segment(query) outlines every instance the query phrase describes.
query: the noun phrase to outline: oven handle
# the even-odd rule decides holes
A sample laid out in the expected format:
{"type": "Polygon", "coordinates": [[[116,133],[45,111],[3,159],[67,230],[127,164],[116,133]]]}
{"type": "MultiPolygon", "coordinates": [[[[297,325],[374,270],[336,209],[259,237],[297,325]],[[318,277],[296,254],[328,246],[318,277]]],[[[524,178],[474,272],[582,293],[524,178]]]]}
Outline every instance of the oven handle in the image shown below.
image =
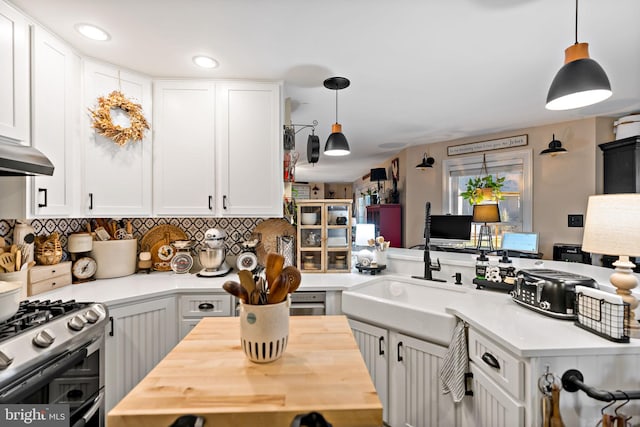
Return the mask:
{"type": "Polygon", "coordinates": [[[94,400],[92,405],[81,418],[75,423],[74,423],[72,427],[84,427],[86,424],[95,414],[102,406],[104,398],[104,390],[101,390],[98,395],[94,400]]]}
{"type": "Polygon", "coordinates": [[[323,303],[300,303],[292,302],[290,308],[293,309],[299,308],[304,309],[314,309],[319,308],[324,310],[325,308],[325,304],[323,303]]]}
{"type": "Polygon", "coordinates": [[[88,352],[86,347],[67,353],[45,368],[22,381],[13,384],[11,388],[3,392],[0,396],[0,404],[13,403],[19,403],[19,400],[29,395],[54,379],[60,374],[66,371],[79,363],[86,358],[88,352]]]}

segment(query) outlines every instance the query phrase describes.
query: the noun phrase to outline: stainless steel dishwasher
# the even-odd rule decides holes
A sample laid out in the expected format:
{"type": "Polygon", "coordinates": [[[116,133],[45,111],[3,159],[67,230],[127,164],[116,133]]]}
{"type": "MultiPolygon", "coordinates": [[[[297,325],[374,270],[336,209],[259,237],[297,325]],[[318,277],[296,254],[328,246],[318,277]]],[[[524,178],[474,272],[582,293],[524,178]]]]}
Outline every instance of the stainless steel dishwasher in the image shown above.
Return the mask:
{"type": "Polygon", "coordinates": [[[291,301],[290,314],[298,316],[309,315],[326,315],[326,291],[297,291],[291,294],[291,301]]]}

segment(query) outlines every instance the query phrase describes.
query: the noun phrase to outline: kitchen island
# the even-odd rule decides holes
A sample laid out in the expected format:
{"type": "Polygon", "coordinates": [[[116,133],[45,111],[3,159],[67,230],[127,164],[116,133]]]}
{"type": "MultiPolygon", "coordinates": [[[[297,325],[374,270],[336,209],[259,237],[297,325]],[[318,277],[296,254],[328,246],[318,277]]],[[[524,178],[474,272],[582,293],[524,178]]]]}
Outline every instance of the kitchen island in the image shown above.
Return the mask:
{"type": "Polygon", "coordinates": [[[296,415],[316,411],[322,413],[335,427],[382,426],[382,406],[345,316],[309,316],[290,318],[290,335],[287,348],[282,358],[270,363],[260,364],[250,362],[243,353],[240,345],[239,318],[204,318],[108,415],[108,426],[113,427],[146,427],[169,426],[180,416],[189,414],[205,417],[205,425],[218,427],[259,425],[272,426],[289,426],[296,415]]]}

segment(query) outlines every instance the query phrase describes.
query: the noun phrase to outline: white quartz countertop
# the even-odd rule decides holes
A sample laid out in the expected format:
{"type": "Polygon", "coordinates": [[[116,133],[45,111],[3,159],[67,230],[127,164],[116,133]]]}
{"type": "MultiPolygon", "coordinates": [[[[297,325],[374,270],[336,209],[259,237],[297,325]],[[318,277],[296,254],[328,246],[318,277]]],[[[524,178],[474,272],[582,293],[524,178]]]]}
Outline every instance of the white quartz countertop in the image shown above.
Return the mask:
{"type": "MultiPolygon", "coordinates": [[[[630,344],[618,344],[581,329],[571,321],[554,319],[535,312],[516,304],[508,294],[486,290],[476,290],[474,285],[465,281],[466,294],[457,293],[444,303],[443,310],[458,317],[480,332],[490,337],[515,354],[522,357],[555,356],[583,354],[640,354],[640,339],[632,339],[630,344]]],[[[177,274],[170,272],[141,273],[119,278],[98,280],[91,282],[66,286],[57,290],[33,296],[29,299],[53,299],[101,302],[111,306],[132,302],[142,298],[160,297],[181,293],[192,293],[221,291],[223,283],[228,280],[239,280],[234,270],[225,277],[202,278],[192,274],[177,274]]],[[[376,276],[354,272],[338,274],[303,274],[300,290],[342,291],[377,278],[406,278],[415,273],[399,271],[390,268],[376,276]]],[[[559,269],[593,277],[602,285],[612,270],[579,264],[545,261],[545,268],[559,269]]],[[[471,255],[440,252],[436,254],[444,264],[450,263],[473,266],[475,257],[471,255]]],[[[422,251],[402,250],[389,251],[390,267],[394,258],[422,262],[422,251]]],[[[534,260],[517,260],[513,262],[519,268],[529,268],[534,266],[534,260]]],[[[384,324],[384,319],[379,319],[379,324],[384,324]]]]}
{"type": "MultiPolygon", "coordinates": [[[[134,301],[139,298],[156,297],[178,293],[192,293],[218,291],[222,291],[222,286],[225,281],[232,280],[239,281],[236,270],[223,277],[199,277],[194,274],[178,274],[172,272],[162,272],[140,273],[124,277],[109,279],[101,279],[84,283],[69,285],[53,291],[31,296],[29,300],[53,299],[102,302],[110,306],[134,301]]],[[[299,291],[330,290],[341,291],[357,284],[370,280],[372,276],[358,273],[334,274],[303,274],[299,291]]]]}

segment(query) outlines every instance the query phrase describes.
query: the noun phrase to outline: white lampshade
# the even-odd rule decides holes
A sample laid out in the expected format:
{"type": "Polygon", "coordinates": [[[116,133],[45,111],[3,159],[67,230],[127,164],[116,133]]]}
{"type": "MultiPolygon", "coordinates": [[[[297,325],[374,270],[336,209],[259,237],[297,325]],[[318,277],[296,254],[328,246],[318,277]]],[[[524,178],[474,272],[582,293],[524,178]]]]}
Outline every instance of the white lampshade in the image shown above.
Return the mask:
{"type": "Polygon", "coordinates": [[[356,229],[355,234],[356,232],[355,244],[358,246],[368,246],[368,240],[375,239],[375,224],[356,224],[356,229]]]}
{"type": "Polygon", "coordinates": [[[628,194],[614,194],[590,196],[588,202],[582,246],[583,251],[601,254],[619,256],[640,256],[640,194],[632,193],[628,194]]]}

